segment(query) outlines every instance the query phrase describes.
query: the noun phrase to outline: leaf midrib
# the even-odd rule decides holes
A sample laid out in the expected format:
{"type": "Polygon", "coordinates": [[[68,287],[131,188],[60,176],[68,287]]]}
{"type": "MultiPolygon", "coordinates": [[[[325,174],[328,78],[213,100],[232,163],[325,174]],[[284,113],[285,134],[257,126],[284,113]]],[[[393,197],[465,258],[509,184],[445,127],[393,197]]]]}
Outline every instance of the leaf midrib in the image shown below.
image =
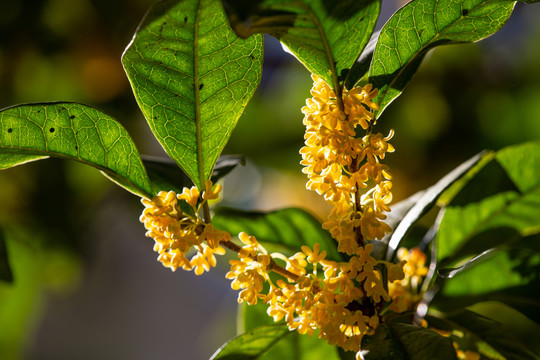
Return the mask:
{"type": "Polygon", "coordinates": [[[201,187],[205,182],[204,168],[202,152],[202,142],[201,125],[200,102],[199,75],[198,46],[199,27],[201,7],[204,0],[199,0],[195,19],[193,49],[194,47],[194,95],[195,99],[194,103],[195,107],[196,141],[197,168],[199,173],[199,187],[201,187]]]}

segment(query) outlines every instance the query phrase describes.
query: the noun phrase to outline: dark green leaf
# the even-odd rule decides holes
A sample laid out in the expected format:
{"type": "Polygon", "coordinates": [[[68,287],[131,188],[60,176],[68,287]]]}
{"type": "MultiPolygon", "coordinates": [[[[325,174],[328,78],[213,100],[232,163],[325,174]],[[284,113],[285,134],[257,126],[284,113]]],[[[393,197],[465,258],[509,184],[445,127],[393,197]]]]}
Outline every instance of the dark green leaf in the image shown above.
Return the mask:
{"type": "MultiPolygon", "coordinates": [[[[143,155],[142,158],[152,183],[156,192],[163,190],[167,191],[172,190],[178,193],[182,192],[184,187],[189,187],[193,186],[193,182],[178,166],[172,159],[166,158],[143,155]]],[[[237,155],[221,155],[218,159],[214,168],[211,179],[214,184],[225,176],[239,164],[245,164],[245,158],[237,155]]]]}
{"type": "Polygon", "coordinates": [[[3,109],[0,113],[0,159],[6,160],[3,167],[16,165],[25,161],[41,159],[48,156],[72,159],[92,166],[102,171],[103,174],[124,188],[142,197],[152,198],[153,190],[138,152],[131,138],[122,125],[107,115],[91,107],[73,103],[50,103],[21,105],[3,109]]]}
{"type": "Polygon", "coordinates": [[[466,332],[473,336],[478,348],[483,349],[482,343],[485,343],[506,359],[519,360],[533,360],[538,358],[526,348],[519,338],[516,337],[509,328],[498,322],[468,310],[463,310],[459,312],[448,316],[443,319],[451,324],[452,328],[461,330],[466,332]]]}
{"type": "Polygon", "coordinates": [[[345,87],[349,89],[355,87],[362,78],[368,73],[376,46],[380,32],[378,31],[373,33],[365,48],[364,48],[357,61],[352,66],[347,74],[345,81],[345,87]]]}
{"type": "Polygon", "coordinates": [[[389,359],[400,360],[429,360],[433,359],[444,360],[456,360],[456,354],[450,339],[442,336],[432,330],[402,323],[380,324],[373,336],[365,336],[362,340],[362,358],[365,360],[385,360],[389,359]]]}
{"type": "Polygon", "coordinates": [[[495,301],[503,303],[517,310],[534,321],[540,323],[540,235],[519,238],[511,244],[506,244],[503,248],[493,252],[491,257],[482,262],[472,264],[465,271],[457,272],[454,277],[438,282],[443,287],[436,295],[432,304],[436,307],[445,311],[450,311],[473,305],[480,302],[495,301]]]}
{"type": "Polygon", "coordinates": [[[278,342],[291,333],[286,325],[282,324],[278,324],[276,325],[264,326],[256,328],[234,338],[222,346],[209,360],[254,360],[258,359],[278,342]]]}
{"type": "Polygon", "coordinates": [[[529,285],[533,286],[540,285],[540,251],[536,251],[529,247],[518,248],[517,246],[522,242],[531,241],[535,247],[540,243],[538,237],[532,238],[525,238],[509,249],[494,251],[489,258],[484,261],[473,264],[465,271],[457,273],[454,277],[444,282],[443,293],[447,295],[478,295],[513,287],[529,285]]]}
{"type": "Polygon", "coordinates": [[[379,115],[403,90],[416,71],[427,51],[436,46],[445,44],[471,42],[480,40],[493,34],[503,26],[511,15],[515,2],[504,0],[444,0],[440,1],[426,0],[415,0],[410,2],[394,14],[381,31],[370,71],[370,82],[379,89],[379,97],[375,100],[380,106],[379,115]]]}
{"type": "Polygon", "coordinates": [[[417,194],[413,195],[414,205],[405,212],[400,214],[401,218],[398,225],[388,239],[388,245],[386,257],[389,261],[393,256],[401,241],[412,226],[428,211],[434,206],[439,196],[455,182],[482,159],[486,154],[482,152],[473,157],[460,165],[445,176],[434,185],[429,188],[419,195],[417,194]]]}
{"type": "Polygon", "coordinates": [[[315,243],[320,243],[321,250],[327,250],[327,258],[338,261],[342,259],[335,242],[326,230],[322,229],[321,224],[314,216],[300,209],[291,208],[270,212],[246,212],[237,210],[220,208],[216,210],[212,223],[218,228],[233,234],[244,232],[256,237],[269,251],[281,251],[289,256],[300,251],[303,244],[313,248],[315,243]]]}
{"type": "Polygon", "coordinates": [[[447,263],[458,261],[464,255],[474,255],[503,243],[515,241],[515,235],[509,233],[512,229],[521,236],[531,235],[540,232],[540,157],[538,153],[540,149],[540,143],[536,142],[518,146],[509,147],[497,152],[495,158],[481,169],[460,191],[451,201],[441,222],[437,240],[438,244],[438,259],[446,259],[447,263]],[[490,239],[476,236],[491,229],[495,235],[490,239]],[[477,250],[476,254],[462,250],[471,247],[477,250]],[[509,229],[497,234],[494,229],[509,229]],[[477,244],[470,244],[474,240],[482,240],[477,244]]]}
{"type": "Polygon", "coordinates": [[[235,0],[223,0],[232,26],[239,35],[245,37],[255,33],[267,33],[279,39],[297,58],[308,70],[324,79],[333,89],[339,89],[345,78],[348,70],[355,62],[370,38],[377,20],[380,8],[380,0],[301,0],[297,1],[279,0],[259,0],[255,1],[235,0]]]}
{"type": "Polygon", "coordinates": [[[6,242],[3,231],[0,228],[0,280],[7,282],[13,282],[13,274],[10,267],[8,257],[6,242]]]}
{"type": "Polygon", "coordinates": [[[256,36],[245,40],[238,38],[230,28],[219,0],[186,0],[162,2],[153,7],[147,15],[124,54],[122,60],[138,103],[156,137],[169,155],[184,171],[198,188],[202,188],[205,180],[210,178],[215,163],[228,140],[244,108],[260,82],[262,59],[262,36],[256,36]]]}

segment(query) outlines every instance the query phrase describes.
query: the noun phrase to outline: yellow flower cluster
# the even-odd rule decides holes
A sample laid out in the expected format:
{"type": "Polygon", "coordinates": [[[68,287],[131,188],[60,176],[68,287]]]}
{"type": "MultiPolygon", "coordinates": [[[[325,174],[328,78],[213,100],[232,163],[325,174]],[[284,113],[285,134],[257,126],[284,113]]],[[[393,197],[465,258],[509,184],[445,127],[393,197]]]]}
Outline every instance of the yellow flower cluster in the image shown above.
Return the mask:
{"type": "Polygon", "coordinates": [[[221,188],[208,181],[202,196],[196,188],[184,189],[183,193],[161,192],[152,200],[142,199],[145,206],[141,219],[147,230],[147,235],[155,240],[155,249],[159,254],[158,260],[174,271],[179,267],[194,271],[198,275],[216,265],[215,255],[225,253],[221,245],[238,252],[238,259],[230,261],[231,269],[225,276],[232,281],[232,289],[240,290],[238,301],[253,305],[261,301],[268,305],[268,314],[276,321],[285,320],[291,330],[296,330],[302,334],[316,334],[330,344],[340,346],[346,350],[359,351],[363,335],[372,334],[379,324],[381,314],[388,306],[397,311],[405,310],[415,299],[403,295],[412,284],[419,284],[424,275],[425,261],[414,251],[399,254],[401,262],[393,264],[375,260],[371,255],[373,248],[372,241],[381,238],[392,230],[384,221],[392,198],[390,176],[387,166],[380,162],[387,152],[393,152],[394,148],[388,142],[393,135],[372,134],[372,127],[375,122],[372,111],[379,108],[372,100],[378,93],[369,85],[349,90],[345,89],[339,100],[331,88],[320,78],[313,76],[312,97],[303,109],[306,128],[305,147],[301,148],[303,171],[310,177],[306,187],[322,195],[334,206],[324,226],[337,242],[339,251],[346,254],[347,261],[341,262],[326,258],[327,254],[317,243],[313,248],[302,246],[300,251],[289,257],[279,253],[268,254],[255,237],[244,233],[239,234],[240,246],[231,242],[230,234],[216,229],[200,217],[201,207],[206,201],[217,197],[221,188]],[[365,136],[357,138],[356,129],[358,125],[366,131],[365,136]],[[272,270],[284,277],[275,281],[268,275],[272,270]],[[178,201],[184,201],[192,211],[183,211],[178,201]],[[189,260],[186,252],[196,249],[196,254],[189,260]]]}
{"type": "Polygon", "coordinates": [[[163,265],[174,271],[179,267],[188,270],[193,270],[198,276],[216,265],[215,255],[224,255],[225,249],[220,246],[221,242],[230,240],[230,234],[216,229],[210,224],[205,223],[199,216],[201,206],[205,201],[217,198],[222,187],[218,184],[213,190],[211,181],[206,181],[206,187],[202,195],[196,187],[184,188],[183,192],[177,195],[174,191],[162,191],[151,200],[141,199],[145,207],[140,219],[147,229],[146,236],[150,237],[155,240],[154,250],[159,254],[158,259],[163,265]],[[191,214],[183,211],[178,201],[185,201],[192,210],[191,214]],[[193,248],[197,253],[188,260],[187,254],[193,248]]]}
{"type": "Polygon", "coordinates": [[[337,262],[326,259],[326,251],[321,251],[319,243],[312,249],[304,245],[299,252],[288,258],[279,253],[268,255],[253,236],[242,233],[238,236],[244,245],[239,252],[239,260],[231,260],[231,270],[225,277],[233,279],[232,286],[234,290],[243,289],[239,294],[239,301],[254,305],[260,299],[268,305],[268,313],[277,322],[284,319],[291,330],[296,330],[300,333],[312,335],[318,329],[318,336],[331,344],[340,346],[347,350],[358,351],[363,335],[372,333],[379,323],[379,311],[383,301],[388,303],[391,299],[383,284],[380,272],[374,267],[378,264],[370,254],[374,247],[371,243],[362,248],[358,248],[356,254],[347,262],[337,262]],[[295,279],[272,281],[268,275],[269,265],[274,262],[274,258],[283,260],[295,279]],[[263,291],[265,282],[269,283],[268,291],[263,291]],[[318,276],[319,267],[324,276],[318,276]]]}
{"type": "Polygon", "coordinates": [[[404,275],[400,281],[393,282],[389,284],[389,293],[393,300],[390,309],[398,313],[408,310],[413,310],[418,304],[422,297],[421,288],[422,282],[428,271],[428,267],[426,267],[426,255],[418,248],[413,248],[409,250],[405,248],[400,248],[397,253],[398,259],[404,264],[403,269],[404,275]]]}
{"type": "Polygon", "coordinates": [[[390,176],[387,166],[379,161],[384,158],[386,153],[394,151],[394,147],[387,142],[393,135],[392,130],[386,138],[381,133],[373,134],[371,130],[374,120],[372,110],[378,110],[378,105],[371,100],[377,96],[377,91],[369,84],[363,87],[357,87],[350,90],[344,89],[341,103],[333,91],[319,76],[313,75],[314,84],[311,93],[312,97],[302,109],[305,116],[303,121],[306,126],[305,141],[306,146],[301,149],[303,170],[309,178],[307,188],[317,192],[334,206],[329,217],[323,225],[339,243],[339,250],[353,256],[360,244],[367,240],[381,239],[385,234],[391,232],[391,228],[382,221],[387,218],[384,212],[390,211],[388,205],[392,200],[390,176]],[[357,124],[367,132],[364,137],[357,137],[356,132],[357,124]],[[375,184],[371,189],[361,194],[359,189],[366,189],[370,181],[375,184]],[[355,229],[361,230],[359,235],[355,229]]]}

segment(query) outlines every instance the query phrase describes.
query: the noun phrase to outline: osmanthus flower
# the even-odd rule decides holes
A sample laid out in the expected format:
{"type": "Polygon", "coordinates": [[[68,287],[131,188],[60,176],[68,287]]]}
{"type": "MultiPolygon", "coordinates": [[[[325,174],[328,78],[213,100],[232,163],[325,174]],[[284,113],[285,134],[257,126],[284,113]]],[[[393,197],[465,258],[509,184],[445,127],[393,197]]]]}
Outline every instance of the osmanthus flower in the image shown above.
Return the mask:
{"type": "Polygon", "coordinates": [[[154,249],[158,254],[158,261],[173,271],[179,268],[186,270],[194,270],[195,274],[199,275],[217,265],[215,255],[221,255],[225,253],[225,249],[219,244],[230,240],[230,233],[216,229],[210,224],[205,223],[199,216],[201,204],[208,199],[217,197],[221,187],[217,185],[214,189],[211,182],[207,182],[205,191],[201,200],[200,191],[195,187],[185,188],[181,194],[177,194],[173,191],[166,192],[162,191],[151,200],[142,198],[142,202],[145,207],[140,219],[147,230],[146,236],[151,237],[155,242],[154,249]],[[192,214],[183,211],[178,201],[183,201],[191,207],[192,214]],[[192,250],[196,250],[196,254],[188,260],[187,253],[192,250]]]}
{"type": "Polygon", "coordinates": [[[400,263],[392,264],[373,258],[373,243],[393,230],[384,221],[392,200],[391,177],[386,164],[381,163],[387,153],[394,151],[394,147],[387,142],[393,137],[393,131],[387,136],[371,132],[375,121],[373,113],[379,106],[373,101],[378,92],[370,85],[343,90],[341,99],[336,99],[336,93],[320,78],[313,75],[314,85],[311,91],[312,97],[302,109],[306,126],[305,145],[301,150],[303,171],[308,177],[307,187],[323,196],[333,207],[327,219],[322,225],[336,241],[338,251],[345,254],[343,261],[327,258],[327,252],[317,243],[312,246],[302,246],[296,254],[268,253],[255,237],[243,232],[237,235],[241,245],[232,242],[230,234],[215,228],[199,215],[203,204],[218,197],[221,187],[207,181],[201,191],[194,187],[179,194],[172,192],[160,192],[153,200],[143,199],[144,209],[141,219],[147,230],[147,235],[155,240],[155,250],[164,266],[175,270],[179,267],[199,275],[216,265],[215,255],[224,254],[223,245],[238,253],[238,258],[230,261],[230,270],[226,275],[233,289],[239,290],[238,301],[253,305],[261,301],[268,305],[267,312],[275,321],[285,321],[289,328],[302,334],[315,335],[331,344],[359,353],[362,337],[374,333],[381,321],[382,311],[389,309],[398,312],[408,309],[417,299],[410,288],[419,286],[425,273],[425,257],[414,249],[409,252],[399,250],[400,263]],[[189,213],[182,210],[179,201],[183,201],[192,208],[189,213]],[[194,250],[196,254],[188,260],[187,253],[194,250]],[[269,275],[271,271],[277,272],[278,279],[269,275]],[[366,134],[357,134],[358,126],[366,134]]]}
{"type": "Polygon", "coordinates": [[[309,177],[306,187],[320,194],[337,209],[331,212],[328,220],[323,225],[339,243],[339,251],[352,255],[356,252],[358,236],[356,228],[365,240],[381,239],[385,234],[391,232],[391,228],[383,222],[386,218],[385,212],[389,211],[388,203],[392,200],[390,176],[387,165],[380,163],[387,153],[396,150],[388,141],[393,137],[393,131],[387,136],[377,133],[372,133],[372,126],[375,122],[373,112],[378,110],[378,106],[373,100],[377,95],[377,91],[369,84],[349,90],[343,89],[341,102],[337,99],[334,91],[318,76],[312,75],[314,83],[311,93],[312,97],[301,110],[305,114],[303,122],[306,126],[305,145],[301,150],[303,171],[309,177]],[[367,133],[363,136],[358,136],[355,129],[358,125],[367,133]],[[361,190],[367,189],[370,182],[374,186],[362,194],[361,190]]]}
{"type": "Polygon", "coordinates": [[[426,264],[427,256],[418,248],[413,248],[409,250],[405,248],[400,248],[396,254],[401,263],[389,267],[388,273],[391,280],[400,280],[389,283],[388,289],[393,301],[389,308],[396,312],[402,312],[408,310],[414,310],[422,298],[421,287],[422,282],[429,270],[426,264]]]}

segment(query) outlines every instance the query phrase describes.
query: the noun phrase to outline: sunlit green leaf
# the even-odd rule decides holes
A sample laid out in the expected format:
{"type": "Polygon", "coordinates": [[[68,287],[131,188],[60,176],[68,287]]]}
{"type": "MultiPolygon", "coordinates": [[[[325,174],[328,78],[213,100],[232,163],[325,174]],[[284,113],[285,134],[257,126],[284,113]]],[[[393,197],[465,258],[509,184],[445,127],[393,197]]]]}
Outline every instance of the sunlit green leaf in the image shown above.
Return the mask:
{"type": "Polygon", "coordinates": [[[297,58],[308,70],[321,77],[336,90],[343,82],[347,75],[347,71],[355,62],[370,38],[377,20],[380,8],[380,0],[338,0],[334,1],[316,0],[301,0],[297,1],[277,0],[248,1],[242,0],[224,0],[231,24],[239,35],[245,37],[255,33],[267,33],[279,39],[297,58]]]}
{"type": "Polygon", "coordinates": [[[262,36],[241,39],[231,30],[219,0],[186,0],[161,2],[150,10],[123,56],[122,61],[132,86],[136,99],[154,134],[171,158],[176,161],[197,187],[201,188],[205,180],[210,178],[215,163],[228,140],[244,108],[260,82],[262,59],[262,36]]]}
{"type": "Polygon", "coordinates": [[[131,138],[122,125],[109,116],[91,107],[73,103],[50,103],[21,105],[3,109],[0,114],[0,159],[8,161],[2,167],[17,165],[24,161],[41,159],[48,156],[72,159],[95,167],[117,184],[142,197],[150,197],[154,194],[151,185],[137,150],[131,138]]]}
{"type": "Polygon", "coordinates": [[[247,332],[234,338],[222,346],[209,360],[254,360],[258,359],[278,342],[285,337],[291,334],[291,332],[286,325],[282,324],[277,325],[263,326],[247,332]]]}
{"type": "Polygon", "coordinates": [[[341,256],[337,249],[337,245],[328,232],[321,227],[321,223],[312,215],[303,210],[295,208],[289,208],[271,212],[247,212],[229,209],[218,209],[212,221],[215,227],[227,231],[232,234],[244,232],[256,237],[269,251],[281,251],[289,256],[300,251],[303,244],[313,248],[315,243],[319,243],[322,250],[327,250],[327,258],[334,260],[342,260],[341,256]]]}
{"type": "Polygon", "coordinates": [[[493,34],[503,26],[511,15],[515,2],[504,0],[443,0],[439,1],[429,0],[413,0],[394,14],[381,31],[369,75],[371,83],[379,89],[379,95],[376,100],[380,106],[379,114],[401,93],[416,71],[427,51],[436,46],[446,44],[478,41],[493,34]]]}
{"type": "Polygon", "coordinates": [[[362,340],[362,355],[364,360],[385,360],[389,359],[402,360],[429,360],[433,359],[446,360],[456,360],[456,354],[450,339],[446,338],[431,330],[421,327],[400,323],[382,324],[376,329],[375,335],[370,336],[365,336],[362,340]]]}

